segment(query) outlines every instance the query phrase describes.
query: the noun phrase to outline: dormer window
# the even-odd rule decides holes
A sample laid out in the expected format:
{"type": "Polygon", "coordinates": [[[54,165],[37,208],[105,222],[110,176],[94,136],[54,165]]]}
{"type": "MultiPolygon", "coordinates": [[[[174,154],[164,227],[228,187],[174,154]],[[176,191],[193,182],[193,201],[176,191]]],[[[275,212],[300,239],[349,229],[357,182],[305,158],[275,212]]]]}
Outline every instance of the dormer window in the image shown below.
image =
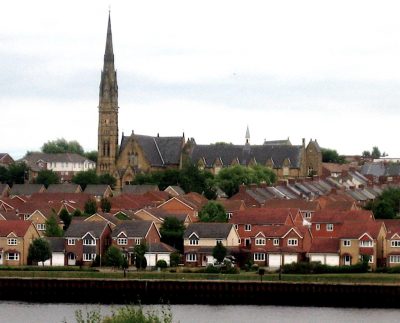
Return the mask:
{"type": "Polygon", "coordinates": [[[96,240],[94,239],[89,238],[85,238],[83,241],[83,245],[96,245],[96,240]]]}
{"type": "Polygon", "coordinates": [[[17,239],[15,238],[10,238],[7,240],[7,244],[10,245],[17,245],[17,239]]]}
{"type": "Polygon", "coordinates": [[[369,240],[365,240],[364,242],[363,240],[359,242],[359,246],[362,247],[373,247],[373,241],[369,240]]]}
{"type": "Polygon", "coordinates": [[[266,243],[266,242],[265,238],[256,238],[255,241],[255,245],[265,245],[266,243]]]}
{"type": "Polygon", "coordinates": [[[279,246],[279,239],[278,238],[274,238],[273,241],[273,245],[275,246],[279,246]]]}
{"type": "Polygon", "coordinates": [[[326,224],[326,230],[329,231],[333,231],[334,225],[332,224],[326,224]]]}
{"type": "Polygon", "coordinates": [[[197,239],[190,239],[189,241],[189,245],[198,245],[199,244],[199,240],[197,239]]]}
{"type": "Polygon", "coordinates": [[[287,244],[289,246],[297,246],[298,244],[298,239],[288,239],[287,244]]]}
{"type": "Polygon", "coordinates": [[[251,231],[251,224],[245,224],[244,229],[246,231],[251,231]]]}
{"type": "Polygon", "coordinates": [[[117,240],[117,244],[120,245],[127,245],[128,240],[126,239],[128,238],[123,237],[122,238],[118,238],[117,240]]]}
{"type": "Polygon", "coordinates": [[[391,240],[391,247],[400,247],[400,240],[391,240]]]}

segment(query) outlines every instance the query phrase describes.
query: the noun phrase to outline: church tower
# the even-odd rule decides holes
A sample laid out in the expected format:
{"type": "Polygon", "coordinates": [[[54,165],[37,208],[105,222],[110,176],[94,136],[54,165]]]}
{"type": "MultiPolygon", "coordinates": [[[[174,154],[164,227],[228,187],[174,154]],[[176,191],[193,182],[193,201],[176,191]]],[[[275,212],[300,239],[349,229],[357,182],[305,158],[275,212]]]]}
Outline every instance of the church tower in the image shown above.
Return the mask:
{"type": "Polygon", "coordinates": [[[101,79],[99,93],[99,103],[98,146],[97,174],[107,174],[114,175],[116,168],[116,162],[118,155],[118,92],[117,77],[114,65],[114,59],[112,39],[111,24],[110,14],[109,13],[105,52],[103,69],[101,73],[101,79]]]}

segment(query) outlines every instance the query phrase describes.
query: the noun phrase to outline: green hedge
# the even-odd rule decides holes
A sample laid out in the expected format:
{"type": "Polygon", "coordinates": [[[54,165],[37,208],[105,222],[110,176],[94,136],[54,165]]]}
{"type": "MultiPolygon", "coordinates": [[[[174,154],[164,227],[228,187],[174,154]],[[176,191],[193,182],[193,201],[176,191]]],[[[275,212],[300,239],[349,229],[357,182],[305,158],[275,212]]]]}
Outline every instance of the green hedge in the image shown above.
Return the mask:
{"type": "Polygon", "coordinates": [[[314,274],[337,273],[364,273],[368,271],[369,267],[367,262],[361,262],[354,265],[348,266],[334,266],[324,265],[319,262],[301,262],[297,263],[287,264],[282,267],[282,273],[289,274],[314,274]]]}
{"type": "Polygon", "coordinates": [[[97,269],[89,268],[83,267],[85,268],[73,267],[67,267],[59,266],[61,267],[40,266],[0,266],[0,271],[47,271],[58,272],[62,271],[67,272],[95,272],[99,271],[97,269]]]}

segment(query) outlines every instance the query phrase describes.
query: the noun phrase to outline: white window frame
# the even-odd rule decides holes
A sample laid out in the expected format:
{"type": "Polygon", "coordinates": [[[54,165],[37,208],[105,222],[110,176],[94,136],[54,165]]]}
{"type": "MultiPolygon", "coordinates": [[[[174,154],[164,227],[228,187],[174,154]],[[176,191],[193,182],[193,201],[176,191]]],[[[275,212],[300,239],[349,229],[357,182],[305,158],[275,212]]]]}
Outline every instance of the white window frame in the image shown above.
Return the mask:
{"type": "Polygon", "coordinates": [[[135,245],[140,245],[142,240],[141,238],[135,238],[135,245]]]}
{"type": "Polygon", "coordinates": [[[326,224],[326,231],[333,231],[334,227],[335,226],[331,223],[327,223],[329,224],[326,224]]]}
{"type": "Polygon", "coordinates": [[[279,239],[278,238],[274,238],[273,241],[273,245],[275,246],[279,246],[279,239]]]}
{"type": "Polygon", "coordinates": [[[233,214],[234,213],[230,212],[225,213],[227,214],[227,218],[230,219],[231,219],[233,214]]]}
{"type": "Polygon", "coordinates": [[[86,262],[90,261],[94,261],[96,257],[96,254],[94,253],[83,253],[83,261],[87,261],[86,262]]]}
{"type": "Polygon", "coordinates": [[[96,239],[83,239],[83,245],[87,246],[91,246],[96,245],[96,239]]]}
{"type": "Polygon", "coordinates": [[[67,241],[67,245],[75,245],[76,243],[76,239],[74,238],[68,238],[67,241]]]}
{"type": "Polygon", "coordinates": [[[255,241],[255,245],[259,246],[261,245],[265,245],[266,243],[266,239],[264,238],[256,238],[255,241]]]}
{"type": "Polygon", "coordinates": [[[193,253],[189,253],[187,254],[186,255],[186,261],[189,262],[197,262],[197,254],[193,253]]]}
{"type": "Polygon", "coordinates": [[[37,223],[36,226],[37,230],[40,231],[45,231],[46,229],[46,224],[44,223],[37,223]]]}
{"type": "Polygon", "coordinates": [[[18,252],[15,252],[11,253],[7,253],[7,258],[5,258],[9,261],[19,261],[19,254],[18,252]],[[10,255],[13,255],[13,257],[10,257],[10,255]]]}
{"type": "Polygon", "coordinates": [[[343,240],[343,246],[346,247],[350,247],[351,245],[351,240],[345,239],[347,240],[343,240]]]}
{"type": "Polygon", "coordinates": [[[316,230],[319,231],[320,229],[320,224],[316,224],[316,230]]]}
{"type": "Polygon", "coordinates": [[[251,224],[245,224],[244,227],[244,231],[251,231],[251,224]]]}
{"type": "Polygon", "coordinates": [[[127,245],[128,243],[128,239],[125,237],[119,237],[121,238],[117,238],[117,245],[127,245]]]}
{"type": "Polygon", "coordinates": [[[16,238],[8,238],[7,241],[7,245],[12,246],[14,246],[18,244],[18,239],[16,238]]]}
{"type": "Polygon", "coordinates": [[[265,253],[254,253],[253,257],[254,261],[265,261],[265,253]]]}
{"type": "Polygon", "coordinates": [[[400,247],[400,240],[391,240],[391,247],[396,248],[400,247]]]}
{"type": "Polygon", "coordinates": [[[368,248],[373,247],[373,241],[369,240],[363,240],[359,241],[359,246],[361,247],[368,248]]]}
{"type": "Polygon", "coordinates": [[[298,239],[294,238],[289,239],[287,241],[287,245],[290,246],[298,246],[298,239]]]}
{"type": "Polygon", "coordinates": [[[189,245],[198,245],[199,244],[199,240],[197,239],[190,239],[189,241],[189,245]]]}
{"type": "Polygon", "coordinates": [[[400,255],[390,255],[389,259],[389,263],[400,263],[400,255]]]}

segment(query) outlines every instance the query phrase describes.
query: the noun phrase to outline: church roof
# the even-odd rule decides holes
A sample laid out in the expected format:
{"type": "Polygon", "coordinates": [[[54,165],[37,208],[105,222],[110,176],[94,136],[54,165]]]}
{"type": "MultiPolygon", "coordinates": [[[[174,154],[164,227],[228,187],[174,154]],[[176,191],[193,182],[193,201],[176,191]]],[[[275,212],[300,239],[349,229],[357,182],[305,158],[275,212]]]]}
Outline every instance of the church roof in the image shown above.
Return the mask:
{"type": "Polygon", "coordinates": [[[281,168],[285,159],[290,159],[290,168],[300,168],[302,146],[278,145],[247,145],[248,149],[244,149],[245,145],[233,145],[227,144],[225,145],[195,145],[192,151],[191,156],[192,161],[196,162],[201,159],[204,159],[207,167],[212,167],[212,166],[216,159],[220,158],[224,166],[231,165],[233,160],[238,159],[241,165],[247,165],[253,158],[259,164],[265,165],[271,158],[275,167],[281,168]]]}
{"type": "Polygon", "coordinates": [[[180,165],[180,159],[183,146],[183,137],[155,137],[143,135],[137,135],[135,134],[131,136],[123,136],[121,142],[120,153],[124,150],[128,143],[131,138],[137,142],[142,149],[147,159],[152,166],[162,166],[174,164],[180,165]]]}

